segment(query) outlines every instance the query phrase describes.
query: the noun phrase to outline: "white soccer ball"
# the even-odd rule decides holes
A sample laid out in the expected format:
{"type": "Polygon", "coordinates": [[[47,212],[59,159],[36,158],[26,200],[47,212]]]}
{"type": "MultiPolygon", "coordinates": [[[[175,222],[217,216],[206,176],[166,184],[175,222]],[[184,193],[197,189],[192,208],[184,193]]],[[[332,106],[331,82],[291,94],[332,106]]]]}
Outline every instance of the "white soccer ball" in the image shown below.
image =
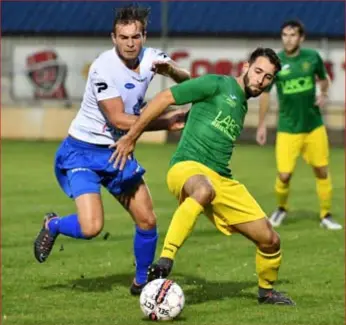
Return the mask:
{"type": "Polygon", "coordinates": [[[145,316],[149,317],[150,320],[171,320],[179,315],[184,308],[185,300],[184,294],[181,288],[178,284],[171,280],[165,279],[156,279],[156,280],[149,282],[143,289],[140,296],[140,306],[145,316]]]}

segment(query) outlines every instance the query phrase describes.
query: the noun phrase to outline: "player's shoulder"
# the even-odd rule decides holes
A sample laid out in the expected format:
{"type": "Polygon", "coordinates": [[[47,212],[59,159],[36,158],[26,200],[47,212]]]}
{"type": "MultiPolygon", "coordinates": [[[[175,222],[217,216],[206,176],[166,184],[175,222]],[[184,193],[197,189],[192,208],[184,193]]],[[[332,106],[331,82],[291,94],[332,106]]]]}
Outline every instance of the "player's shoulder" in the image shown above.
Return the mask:
{"type": "Polygon", "coordinates": [[[201,84],[201,85],[209,87],[213,89],[223,89],[224,87],[225,86],[233,83],[232,79],[233,77],[228,75],[214,74],[205,74],[197,78],[201,84]]]}
{"type": "Polygon", "coordinates": [[[218,74],[213,74],[209,73],[211,74],[205,74],[200,77],[199,76],[200,80],[202,80],[212,82],[216,82],[218,83],[227,81],[231,76],[222,75],[218,74]]]}
{"type": "Polygon", "coordinates": [[[154,60],[165,60],[169,59],[169,57],[167,53],[162,50],[158,48],[148,47],[144,48],[143,47],[142,53],[143,59],[148,58],[154,60]]]}
{"type": "Polygon", "coordinates": [[[301,48],[300,51],[300,55],[306,57],[313,57],[320,56],[319,52],[317,50],[310,48],[301,48]]]}
{"type": "Polygon", "coordinates": [[[114,51],[115,51],[113,47],[113,49],[107,50],[99,54],[95,59],[91,65],[91,68],[100,70],[99,69],[103,70],[108,71],[109,67],[114,65],[114,63],[112,64],[109,63],[114,60],[115,55],[114,51]]]}

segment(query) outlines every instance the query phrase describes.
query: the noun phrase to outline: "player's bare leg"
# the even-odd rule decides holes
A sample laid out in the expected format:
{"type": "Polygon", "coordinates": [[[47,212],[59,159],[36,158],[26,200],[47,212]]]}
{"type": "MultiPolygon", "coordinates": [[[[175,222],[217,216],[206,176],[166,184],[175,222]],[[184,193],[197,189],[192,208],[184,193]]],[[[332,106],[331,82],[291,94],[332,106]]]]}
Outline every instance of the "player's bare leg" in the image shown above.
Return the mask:
{"type": "Polygon", "coordinates": [[[272,213],[269,220],[273,227],[279,227],[284,220],[287,216],[287,203],[289,188],[289,183],[292,176],[292,174],[290,173],[279,173],[277,177],[275,185],[275,189],[278,200],[278,206],[276,210],[272,213]]]}
{"type": "Polygon", "coordinates": [[[134,249],[136,261],[136,276],[130,288],[130,293],[133,295],[139,295],[147,282],[147,270],[149,266],[153,261],[155,253],[157,240],[158,238],[156,227],[156,216],[154,212],[153,205],[149,190],[143,180],[138,185],[133,188],[133,190],[116,198],[130,214],[136,225],[136,233],[134,241],[134,249]]]}
{"type": "MultiPolygon", "coordinates": [[[[76,229],[69,229],[71,237],[87,239],[97,236],[102,231],[104,219],[103,214],[103,207],[100,194],[96,193],[89,193],[81,195],[75,199],[79,224],[77,225],[76,229]]],[[[61,231],[54,230],[61,219],[57,214],[52,212],[45,215],[42,227],[34,243],[34,254],[37,260],[41,263],[46,261],[52,250],[56,239],[61,231]]]]}
{"type": "Polygon", "coordinates": [[[264,304],[289,305],[295,305],[295,303],[288,297],[273,289],[273,283],[278,279],[278,272],[281,262],[280,239],[279,235],[274,231],[267,218],[264,218],[245,223],[234,225],[233,226],[236,230],[255,243],[257,247],[256,258],[256,269],[259,280],[259,293],[258,302],[264,304]]]}
{"type": "Polygon", "coordinates": [[[82,233],[88,238],[92,238],[95,237],[102,231],[104,223],[104,213],[102,200],[100,194],[96,193],[91,193],[89,194],[84,194],[76,198],[75,201],[77,209],[78,218],[81,228],[82,233]]]}
{"type": "Polygon", "coordinates": [[[328,170],[328,166],[324,166],[320,167],[313,167],[313,170],[316,177],[316,188],[320,203],[320,220],[321,218],[320,226],[327,229],[332,230],[338,230],[342,229],[342,225],[341,225],[332,218],[331,209],[332,189],[332,185],[330,177],[328,170]]]}
{"type": "Polygon", "coordinates": [[[178,250],[183,244],[193,229],[199,215],[203,211],[206,206],[212,202],[215,196],[215,191],[209,179],[203,175],[196,175],[189,178],[184,185],[181,195],[180,205],[174,214],[166,235],[162,252],[159,260],[148,269],[148,280],[150,281],[159,278],[166,278],[170,273],[173,266],[173,262],[178,250]]]}

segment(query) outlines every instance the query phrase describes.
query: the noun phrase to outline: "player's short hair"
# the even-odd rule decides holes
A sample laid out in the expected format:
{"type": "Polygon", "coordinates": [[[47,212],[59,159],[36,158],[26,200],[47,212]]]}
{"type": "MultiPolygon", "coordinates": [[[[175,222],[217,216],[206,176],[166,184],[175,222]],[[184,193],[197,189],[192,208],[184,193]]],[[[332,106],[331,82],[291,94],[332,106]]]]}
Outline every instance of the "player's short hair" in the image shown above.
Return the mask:
{"type": "Polygon", "coordinates": [[[146,32],[148,22],[148,18],[150,13],[150,8],[146,7],[140,7],[136,4],[132,4],[127,6],[116,9],[116,12],[113,24],[113,28],[114,34],[116,31],[116,25],[121,24],[126,24],[124,25],[130,24],[137,21],[141,23],[143,27],[142,33],[145,34],[146,32]]]}
{"type": "Polygon", "coordinates": [[[275,73],[279,72],[281,69],[281,65],[279,57],[277,55],[273,49],[269,48],[264,48],[260,47],[251,53],[248,61],[250,65],[255,62],[258,57],[266,57],[275,67],[275,73]]]}
{"type": "Polygon", "coordinates": [[[300,36],[304,36],[305,34],[305,29],[304,25],[301,21],[297,20],[288,20],[283,23],[281,27],[281,34],[283,30],[283,29],[287,27],[296,28],[297,28],[300,36]]]}

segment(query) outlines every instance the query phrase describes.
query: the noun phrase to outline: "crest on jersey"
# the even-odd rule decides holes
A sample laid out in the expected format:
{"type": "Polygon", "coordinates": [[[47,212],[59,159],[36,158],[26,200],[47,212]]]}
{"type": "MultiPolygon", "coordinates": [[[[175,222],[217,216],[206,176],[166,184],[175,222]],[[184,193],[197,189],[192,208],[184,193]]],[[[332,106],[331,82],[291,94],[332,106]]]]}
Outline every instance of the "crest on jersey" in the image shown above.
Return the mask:
{"type": "Polygon", "coordinates": [[[43,51],[36,52],[26,57],[26,63],[27,75],[31,82],[34,88],[34,97],[38,99],[67,99],[68,97],[65,86],[65,82],[67,74],[67,67],[65,63],[59,60],[58,55],[54,50],[45,50],[43,51]]]}
{"type": "Polygon", "coordinates": [[[309,70],[311,65],[310,63],[306,61],[307,62],[303,62],[302,67],[303,71],[305,71],[305,72],[309,70]]]}
{"type": "Polygon", "coordinates": [[[285,66],[284,64],[278,74],[279,75],[283,76],[286,75],[290,74],[291,70],[290,72],[290,66],[289,64],[285,64],[285,66]]]}
{"type": "Polygon", "coordinates": [[[236,96],[235,96],[232,94],[231,94],[228,96],[224,95],[224,98],[227,104],[233,108],[236,107],[236,98],[237,100],[236,96]]]}

